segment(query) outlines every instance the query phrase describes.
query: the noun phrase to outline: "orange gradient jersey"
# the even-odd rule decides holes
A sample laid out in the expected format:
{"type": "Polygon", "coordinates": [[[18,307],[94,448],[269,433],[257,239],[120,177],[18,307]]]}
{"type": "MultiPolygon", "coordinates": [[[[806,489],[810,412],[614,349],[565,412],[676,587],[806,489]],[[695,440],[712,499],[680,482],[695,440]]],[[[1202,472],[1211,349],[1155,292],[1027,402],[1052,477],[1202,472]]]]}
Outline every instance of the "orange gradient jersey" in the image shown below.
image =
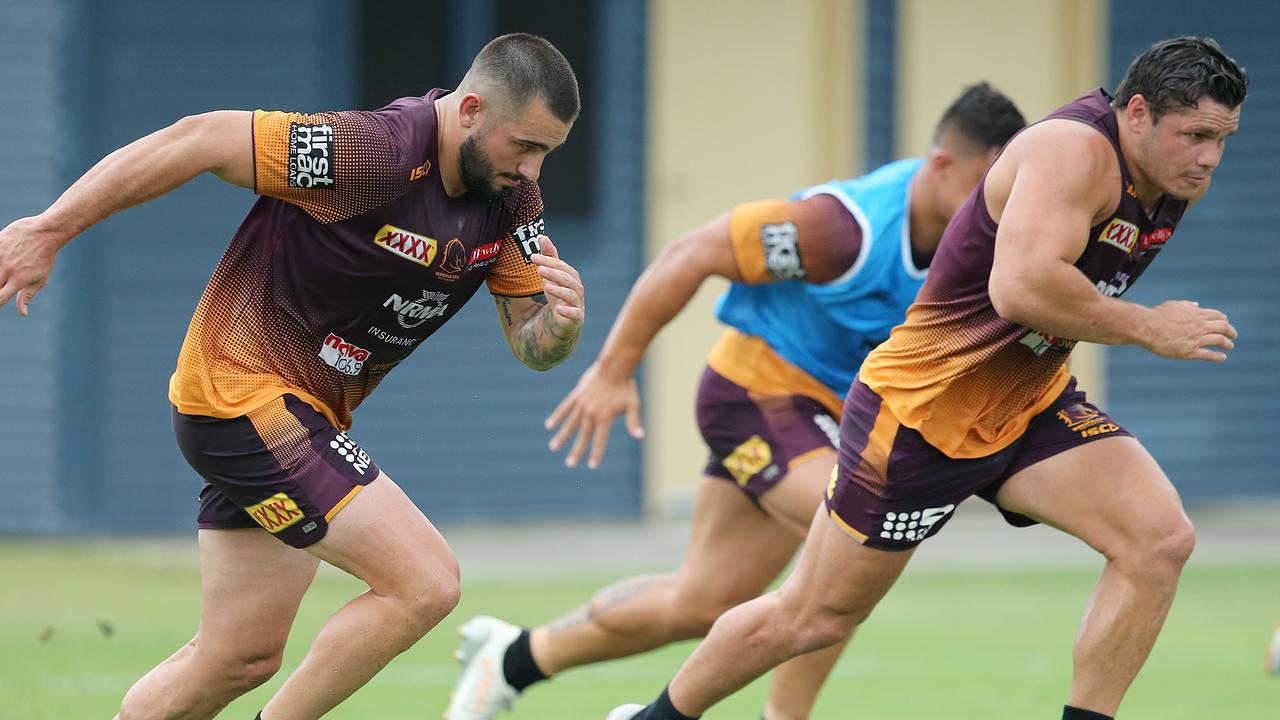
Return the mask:
{"type": "Polygon", "coordinates": [[[241,416],[289,392],[306,401],[342,430],[350,427],[352,411],[394,367],[459,310],[484,282],[495,295],[529,296],[542,292],[542,282],[530,260],[543,228],[541,196],[536,182],[521,182],[500,201],[489,202],[468,194],[454,199],[445,194],[438,167],[435,101],[448,91],[435,90],[423,97],[403,98],[378,111],[305,114],[256,111],[252,123],[256,191],[261,195],[236,232],[196,308],[170,384],[170,399],[181,413],[226,418],[241,416]]]}
{"type": "MultiPolygon", "coordinates": [[[[1009,446],[1024,433],[1032,417],[1049,406],[1068,383],[1066,360],[1076,341],[1049,335],[1005,320],[996,313],[987,291],[992,266],[997,226],[987,210],[984,192],[985,178],[949,224],[915,303],[909,309],[905,320],[863,363],[858,378],[879,396],[900,423],[916,430],[932,445],[954,459],[984,457],[1009,446]]],[[[1131,175],[1119,147],[1116,119],[1105,91],[1097,90],[1047,116],[1086,123],[1110,140],[1121,168],[1122,187],[1116,212],[1090,230],[1089,240],[1075,266],[1104,295],[1117,297],[1132,285],[1161,250],[1185,210],[1187,203],[1165,196],[1149,215],[1132,193],[1131,175]]]]}

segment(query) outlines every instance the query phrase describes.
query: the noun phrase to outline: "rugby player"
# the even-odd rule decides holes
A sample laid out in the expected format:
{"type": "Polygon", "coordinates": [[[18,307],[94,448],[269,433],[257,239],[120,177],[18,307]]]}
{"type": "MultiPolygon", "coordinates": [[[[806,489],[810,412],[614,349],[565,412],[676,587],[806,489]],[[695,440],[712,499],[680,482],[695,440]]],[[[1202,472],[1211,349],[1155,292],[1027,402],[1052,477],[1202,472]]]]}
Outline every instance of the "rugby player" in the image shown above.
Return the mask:
{"type": "Polygon", "coordinates": [[[717,702],[791,657],[842,643],[896,581],[917,546],[945,526],[957,504],[975,494],[994,500],[1013,524],[1044,523],[1073,534],[1100,552],[1106,561],[1075,641],[1073,679],[1062,714],[1064,720],[1111,719],[1155,642],[1195,539],[1176,492],[1153,458],[1118,422],[1088,402],[1065,368],[1076,341],[1136,345],[1163,357],[1222,362],[1237,336],[1224,313],[1180,299],[1149,308],[1119,299],[1163,249],[1186,209],[1205,194],[1229,136],[1237,130],[1248,83],[1244,71],[1211,40],[1181,37],[1156,43],[1134,60],[1113,96],[1099,89],[1066,105],[1012,139],[946,229],[920,294],[890,338],[868,355],[846,399],[841,424],[838,468],[807,537],[797,568],[779,590],[727,611],[653,704],[620,706],[609,720],[685,720],[699,717],[717,702]]]}
{"type": "Polygon", "coordinates": [[[583,288],[577,273],[544,235],[538,178],[545,156],[564,142],[580,109],[576,77],[562,54],[543,38],[517,33],[497,38],[483,48],[456,89],[403,98],[375,112],[300,113],[221,111],[188,117],[106,156],[39,216],[17,220],[0,232],[0,306],[12,298],[25,316],[63,245],[110,214],[155,198],[206,172],[262,195],[242,221],[198,304],[169,386],[175,432],[182,453],[204,480],[197,519],[202,578],[201,616],[197,635],[127,691],[118,719],[212,718],[232,700],[276,673],[295,613],[322,560],[364,580],[370,588],[330,617],[299,666],[261,710],[261,720],[314,720],[335,707],[451,612],[459,598],[457,562],[442,537],[408,497],[347,434],[354,410],[390,371],[458,311],[486,282],[512,352],[529,367],[544,371],[565,359],[577,342],[584,315],[583,288]]]}
{"type": "MultiPolygon", "coordinates": [[[[637,654],[688,638],[701,637],[723,611],[762,592],[794,555],[833,470],[840,398],[867,352],[885,339],[917,293],[947,222],[975,186],[997,151],[1025,122],[1013,103],[985,83],[968,88],[941,116],[927,157],[898,161],[861,177],[813,186],[786,199],[744,204],[671,243],[637,281],[599,356],[548,420],[556,450],[575,437],[565,462],[576,467],[590,443],[589,467],[602,461],[613,419],[622,414],[633,437],[642,436],[634,372],[654,336],[685,306],[704,280],[716,275],[733,281],[716,314],[729,328],[712,351],[698,391],[697,417],[710,454],[698,486],[690,547],[679,570],[668,575],[628,578],[600,591],[589,603],[556,621],[525,631],[494,618],[476,618],[464,625],[461,657],[466,665],[445,718],[452,720],[490,718],[532,683],[575,666],[637,654]]],[[[769,720],[805,718],[841,648],[835,647],[787,665],[777,672],[766,712],[769,720]]]]}

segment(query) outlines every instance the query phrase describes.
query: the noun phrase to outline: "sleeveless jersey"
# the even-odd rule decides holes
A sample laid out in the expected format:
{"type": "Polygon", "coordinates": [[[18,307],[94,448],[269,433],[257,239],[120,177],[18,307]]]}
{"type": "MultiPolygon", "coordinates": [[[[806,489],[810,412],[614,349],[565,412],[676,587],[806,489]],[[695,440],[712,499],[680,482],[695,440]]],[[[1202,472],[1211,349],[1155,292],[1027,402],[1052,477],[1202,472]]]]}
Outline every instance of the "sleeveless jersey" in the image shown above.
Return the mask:
{"type": "Polygon", "coordinates": [[[528,296],[542,291],[542,282],[529,258],[542,231],[542,201],[536,182],[521,182],[499,203],[471,196],[448,197],[440,177],[434,101],[449,91],[436,89],[422,97],[403,98],[378,111],[305,114],[255,111],[251,128],[255,165],[255,191],[262,195],[239,226],[197,306],[170,383],[170,399],[181,413],[225,418],[238,417],[287,393],[300,397],[344,431],[351,425],[351,412],[399,362],[457,312],[485,280],[494,294],[528,296]]]}
{"type": "MultiPolygon", "coordinates": [[[[882,398],[900,422],[919,431],[934,446],[952,458],[984,457],[1008,446],[1024,432],[1031,418],[1049,405],[1069,380],[1064,364],[1076,341],[1051,336],[1004,320],[994,310],[988,292],[997,226],[985,207],[985,178],[948,226],[919,297],[907,312],[906,322],[894,330],[888,342],[873,351],[861,368],[860,379],[882,398]]],[[[1089,241],[1075,265],[1104,295],[1120,296],[1138,278],[1168,240],[1187,205],[1166,195],[1148,216],[1133,191],[1130,171],[1120,150],[1116,117],[1105,91],[1096,90],[1055,111],[1045,119],[1063,118],[1088,124],[1106,137],[1115,151],[1121,173],[1120,201],[1114,213],[1090,230],[1089,241]]]]}
{"type": "Polygon", "coordinates": [[[847,392],[865,355],[888,337],[891,329],[903,320],[904,310],[915,297],[927,272],[913,263],[908,224],[909,187],[922,162],[919,158],[893,162],[859,178],[818,185],[795,194],[792,199],[806,199],[822,193],[837,198],[856,221],[861,231],[861,251],[849,270],[830,283],[817,284],[794,280],[764,284],[733,283],[717,304],[717,319],[747,335],[758,337],[783,359],[815,378],[840,398],[847,392]]]}

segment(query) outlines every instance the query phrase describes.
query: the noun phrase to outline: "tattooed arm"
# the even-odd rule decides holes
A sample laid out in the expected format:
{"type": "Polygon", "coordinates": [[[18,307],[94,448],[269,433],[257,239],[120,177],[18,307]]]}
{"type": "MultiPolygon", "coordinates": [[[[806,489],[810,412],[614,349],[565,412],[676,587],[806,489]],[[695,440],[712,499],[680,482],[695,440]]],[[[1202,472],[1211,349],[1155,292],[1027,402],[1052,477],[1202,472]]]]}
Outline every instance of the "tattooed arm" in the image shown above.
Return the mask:
{"type": "Polygon", "coordinates": [[[541,253],[532,255],[532,259],[543,281],[544,292],[527,297],[494,296],[507,341],[514,355],[530,368],[541,371],[549,369],[560,363],[572,352],[578,341],[584,316],[583,286],[576,270],[559,258],[556,248],[544,235],[541,239],[541,253]]]}

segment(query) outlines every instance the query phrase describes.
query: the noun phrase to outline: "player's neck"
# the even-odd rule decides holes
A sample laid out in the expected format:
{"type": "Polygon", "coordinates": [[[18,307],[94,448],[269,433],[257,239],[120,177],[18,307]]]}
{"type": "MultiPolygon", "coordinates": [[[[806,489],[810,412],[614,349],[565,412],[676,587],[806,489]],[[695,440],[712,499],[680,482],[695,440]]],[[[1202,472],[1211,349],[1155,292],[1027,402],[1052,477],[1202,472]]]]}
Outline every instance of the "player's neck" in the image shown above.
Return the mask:
{"type": "Polygon", "coordinates": [[[465,195],[466,189],[461,177],[459,165],[459,153],[460,141],[458,137],[459,128],[455,124],[457,109],[450,100],[454,93],[437,98],[434,102],[437,119],[437,154],[440,177],[447,196],[455,198],[465,195]]]}
{"type": "Polygon", "coordinates": [[[937,205],[936,189],[930,177],[934,170],[925,163],[911,183],[908,202],[909,238],[915,256],[930,256],[936,251],[948,222],[939,211],[937,205]]]}

